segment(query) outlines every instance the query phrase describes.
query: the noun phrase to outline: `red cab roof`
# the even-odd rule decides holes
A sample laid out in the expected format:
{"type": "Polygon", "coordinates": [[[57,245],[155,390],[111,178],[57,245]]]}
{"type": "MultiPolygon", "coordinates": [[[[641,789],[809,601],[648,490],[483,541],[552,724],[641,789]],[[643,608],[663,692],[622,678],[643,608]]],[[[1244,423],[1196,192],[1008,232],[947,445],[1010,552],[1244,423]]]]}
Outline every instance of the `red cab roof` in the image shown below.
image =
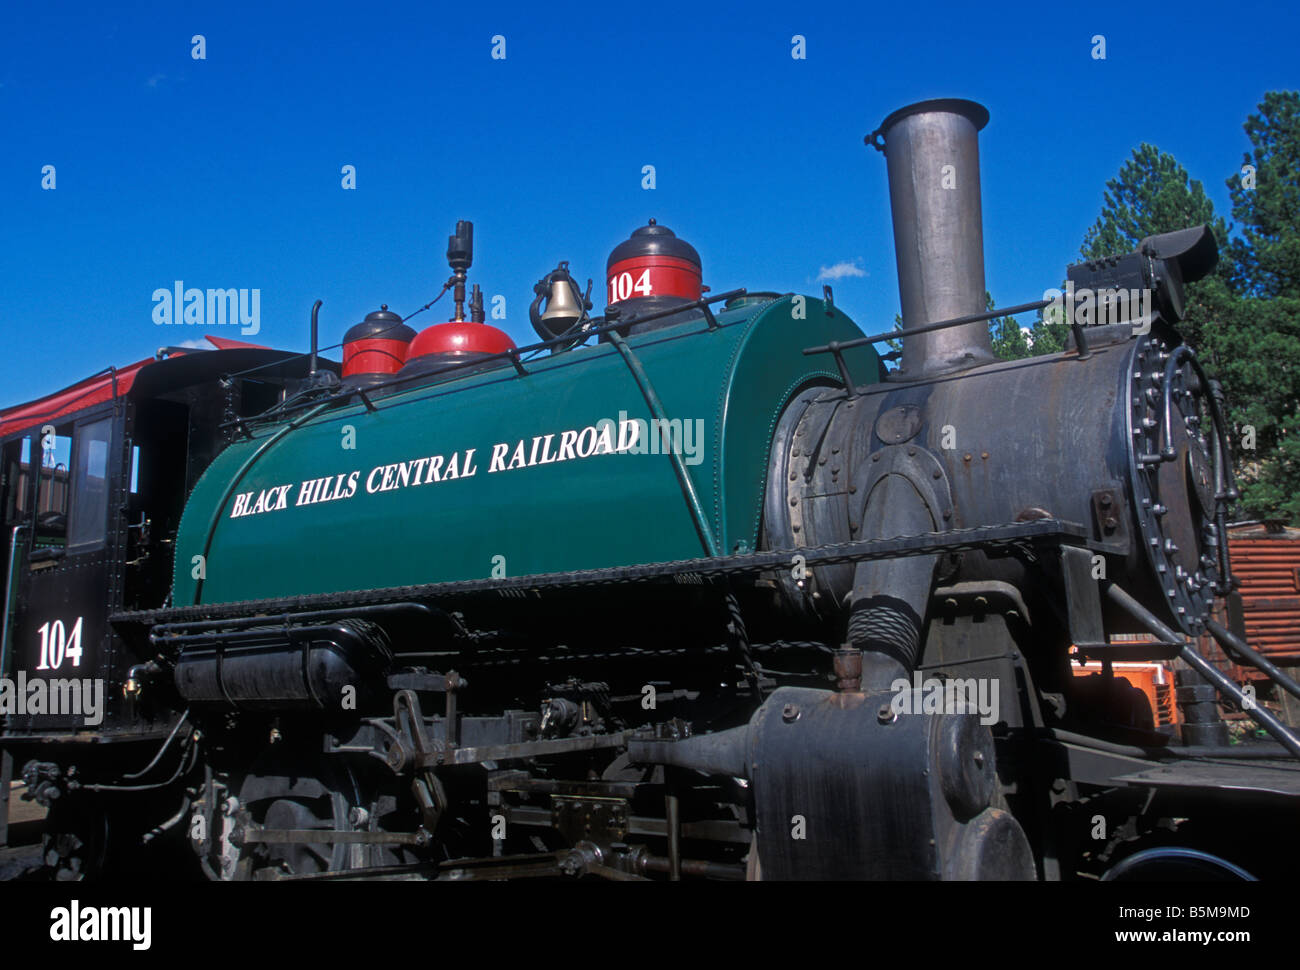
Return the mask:
{"type": "Polygon", "coordinates": [[[53,423],[68,415],[127,394],[141,369],[155,362],[153,358],[147,358],[122,368],[96,374],[67,388],[31,402],[0,410],[0,437],[44,423],[53,423]]]}

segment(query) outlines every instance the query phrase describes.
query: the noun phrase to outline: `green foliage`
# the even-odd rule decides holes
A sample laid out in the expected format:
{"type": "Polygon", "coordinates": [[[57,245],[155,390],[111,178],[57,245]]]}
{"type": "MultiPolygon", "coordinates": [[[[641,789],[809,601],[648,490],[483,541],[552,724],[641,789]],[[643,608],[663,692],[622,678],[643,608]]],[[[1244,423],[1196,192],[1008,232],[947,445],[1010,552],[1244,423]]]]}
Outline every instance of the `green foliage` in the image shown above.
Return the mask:
{"type": "Polygon", "coordinates": [[[1300,92],[1267,92],[1257,114],[1250,115],[1244,125],[1254,149],[1243,156],[1242,170],[1227,180],[1233,204],[1233,215],[1240,225],[1241,237],[1233,240],[1229,249],[1233,283],[1240,292],[1259,297],[1300,297],[1300,160],[1300,92]]]}
{"type": "Polygon", "coordinates": [[[1100,217],[1086,233],[1080,253],[1085,260],[1133,252],[1144,237],[1208,223],[1221,247],[1228,241],[1228,231],[1222,219],[1214,214],[1213,206],[1200,181],[1192,179],[1174,157],[1147,143],[1142,143],[1121,168],[1117,177],[1107,182],[1100,217]]]}
{"type": "Polygon", "coordinates": [[[1197,349],[1210,374],[1222,382],[1242,499],[1238,514],[1252,518],[1281,518],[1300,522],[1300,268],[1300,94],[1270,92],[1244,126],[1254,148],[1242,164],[1255,166],[1253,186],[1246,170],[1226,180],[1233,200],[1233,218],[1242,226],[1240,237],[1229,240],[1227,229],[1202,188],[1173,157],[1144,142],[1107,185],[1101,215],[1085,237],[1080,253],[1087,259],[1133,251],[1144,237],[1200,224],[1210,225],[1220,246],[1220,264],[1212,276],[1187,287],[1187,316],[1178,326],[1185,340],[1197,349]],[[1253,432],[1255,449],[1245,448],[1253,432]]]}
{"type": "Polygon", "coordinates": [[[1300,414],[1296,413],[1300,394],[1300,298],[1238,297],[1216,280],[1208,295],[1214,325],[1207,327],[1202,354],[1207,371],[1222,382],[1225,390],[1226,414],[1236,465],[1243,514],[1250,518],[1280,518],[1300,523],[1300,414]]]}
{"type": "MultiPolygon", "coordinates": [[[[1065,349],[1069,328],[1062,322],[1044,319],[1044,311],[1040,311],[1039,317],[1027,335],[1018,319],[1008,316],[995,318],[989,321],[990,336],[995,356],[1004,360],[1013,360],[1061,352],[1065,349]]],[[[992,296],[986,293],[986,310],[993,310],[995,306],[992,296]]]]}
{"type": "Polygon", "coordinates": [[[1300,240],[1300,92],[1270,92],[1243,125],[1253,147],[1242,164],[1255,166],[1253,185],[1243,172],[1227,180],[1233,203],[1233,217],[1242,229],[1228,250],[1229,278],[1238,295],[1225,310],[1225,327],[1207,335],[1211,361],[1222,373],[1229,413],[1240,443],[1243,425],[1252,425],[1256,432],[1256,449],[1250,453],[1236,447],[1243,508],[1252,518],[1280,517],[1300,524],[1300,240]]]}
{"type": "MultiPolygon", "coordinates": [[[[890,338],[886,342],[890,352],[901,354],[903,346],[902,339],[890,338]]],[[[894,330],[902,330],[904,327],[901,315],[896,313],[894,319],[894,330]]]]}
{"type": "MultiPolygon", "coordinates": [[[[1086,235],[1080,251],[1085,260],[1135,251],[1143,238],[1202,224],[1210,225],[1221,253],[1229,244],[1228,228],[1221,217],[1217,216],[1201,182],[1192,179],[1174,157],[1144,142],[1123,165],[1117,177],[1107,182],[1101,215],[1086,235]]],[[[1185,340],[1194,347],[1201,347],[1206,318],[1204,313],[1192,310],[1178,327],[1185,340]]],[[[1190,284],[1187,289],[1188,305],[1194,306],[1205,301],[1204,291],[1210,280],[1190,284]]],[[[1227,260],[1221,258],[1215,276],[1227,280],[1232,273],[1227,260]]]]}
{"type": "Polygon", "coordinates": [[[1008,316],[990,320],[990,335],[994,354],[1000,359],[1007,360],[1022,359],[1033,355],[1034,353],[1026,336],[1017,320],[1008,316]]]}

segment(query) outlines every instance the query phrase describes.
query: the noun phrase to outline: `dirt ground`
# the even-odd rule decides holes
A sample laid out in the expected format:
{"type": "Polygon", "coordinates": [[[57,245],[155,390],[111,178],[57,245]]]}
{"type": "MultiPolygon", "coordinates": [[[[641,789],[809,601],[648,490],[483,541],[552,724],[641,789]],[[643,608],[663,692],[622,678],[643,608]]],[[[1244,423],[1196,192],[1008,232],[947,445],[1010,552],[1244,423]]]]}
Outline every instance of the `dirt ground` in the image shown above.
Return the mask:
{"type": "Polygon", "coordinates": [[[9,806],[9,845],[0,848],[0,881],[8,881],[30,879],[37,875],[43,864],[41,841],[41,830],[46,814],[46,809],[35,802],[21,799],[27,787],[21,782],[14,782],[11,787],[9,806]]]}

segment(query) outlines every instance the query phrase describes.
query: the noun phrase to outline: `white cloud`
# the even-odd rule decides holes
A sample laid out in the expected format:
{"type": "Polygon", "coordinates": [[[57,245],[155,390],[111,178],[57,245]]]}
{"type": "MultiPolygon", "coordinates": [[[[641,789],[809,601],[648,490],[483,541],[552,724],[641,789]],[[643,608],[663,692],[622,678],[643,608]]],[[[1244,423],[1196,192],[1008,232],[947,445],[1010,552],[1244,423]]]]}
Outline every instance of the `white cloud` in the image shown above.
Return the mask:
{"type": "Polygon", "coordinates": [[[848,277],[865,277],[867,273],[854,262],[843,261],[830,266],[822,266],[816,280],[820,282],[837,280],[848,277]]]}
{"type": "Polygon", "coordinates": [[[212,345],[205,339],[190,339],[175,345],[181,348],[196,349],[211,349],[212,345]]]}

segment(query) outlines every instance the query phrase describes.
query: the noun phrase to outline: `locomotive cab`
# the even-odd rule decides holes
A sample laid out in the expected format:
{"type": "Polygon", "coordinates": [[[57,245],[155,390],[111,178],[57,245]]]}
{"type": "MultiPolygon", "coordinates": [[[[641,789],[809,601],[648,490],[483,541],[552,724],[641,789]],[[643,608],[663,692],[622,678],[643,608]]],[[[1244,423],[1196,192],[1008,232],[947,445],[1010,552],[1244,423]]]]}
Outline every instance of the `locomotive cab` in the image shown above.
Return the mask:
{"type": "Polygon", "coordinates": [[[180,352],[101,373],[53,395],[0,412],[0,507],[4,515],[0,565],[4,572],[3,632],[0,636],[0,675],[15,687],[0,707],[5,739],[56,739],[89,728],[106,738],[152,737],[156,718],[171,714],[123,696],[132,666],[149,661],[114,633],[109,617],[122,610],[158,608],[169,600],[175,535],[187,495],[214,457],[240,434],[238,420],[268,410],[296,391],[305,376],[305,364],[295,355],[258,348],[180,352]]]}

